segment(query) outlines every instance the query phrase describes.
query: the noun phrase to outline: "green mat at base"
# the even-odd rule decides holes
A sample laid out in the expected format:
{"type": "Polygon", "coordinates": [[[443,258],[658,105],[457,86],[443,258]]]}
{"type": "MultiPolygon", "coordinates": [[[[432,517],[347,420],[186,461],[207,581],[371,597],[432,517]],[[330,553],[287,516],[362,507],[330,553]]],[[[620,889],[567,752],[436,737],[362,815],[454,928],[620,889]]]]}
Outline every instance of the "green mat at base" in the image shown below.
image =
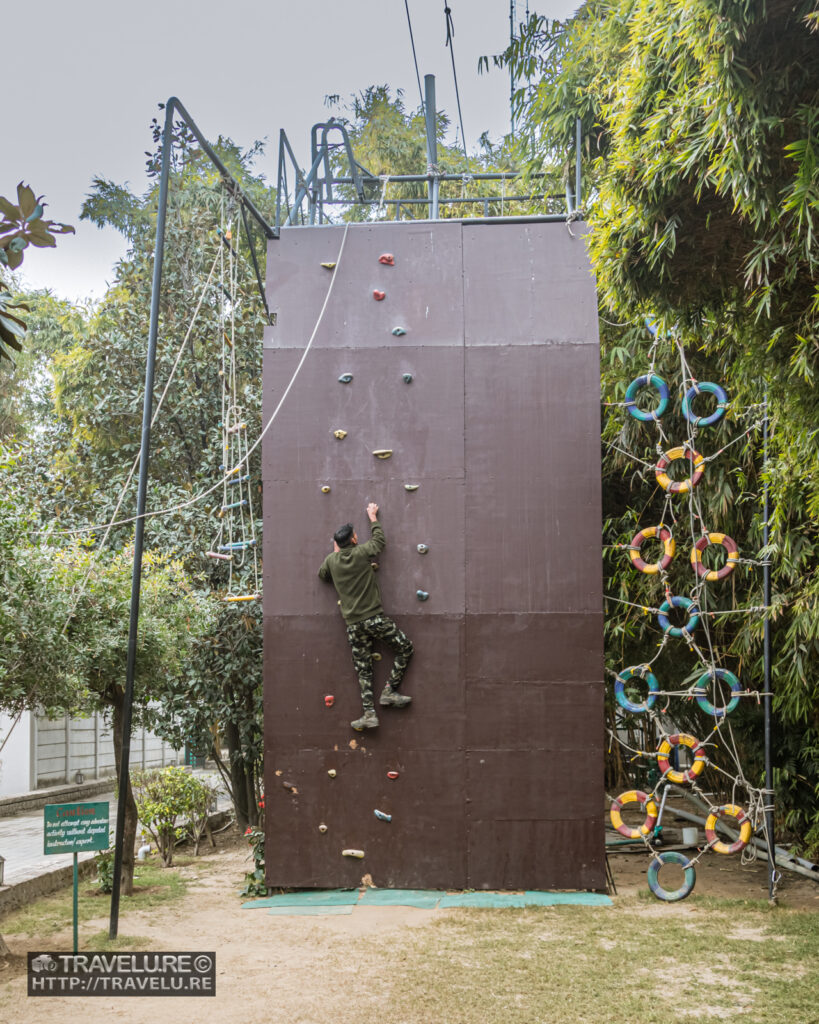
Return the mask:
{"type": "Polygon", "coordinates": [[[528,906],[580,905],[601,906],[611,906],[612,902],[609,897],[603,894],[587,892],[563,892],[529,891],[522,893],[504,893],[487,891],[444,895],[439,904],[440,909],[463,907],[496,908],[508,907],[521,908],[528,906]]]}
{"type": "Polygon", "coordinates": [[[367,888],[359,898],[359,890],[333,890],[283,893],[243,903],[241,909],[267,909],[276,914],[351,913],[353,906],[406,906],[423,909],[468,907],[491,908],[568,905],[609,906],[613,903],[605,894],[587,892],[563,892],[529,891],[522,893],[484,891],[448,894],[441,890],[416,890],[367,888]]]}
{"type": "Polygon", "coordinates": [[[242,909],[256,909],[278,907],[342,906],[348,905],[352,907],[358,900],[359,894],[357,889],[349,890],[315,890],[277,894],[242,904],[242,909]]]}
{"type": "Polygon", "coordinates": [[[276,916],[318,916],[351,915],[353,911],[353,905],[302,905],[300,906],[277,906],[268,909],[268,914],[276,916]]]}
{"type": "Polygon", "coordinates": [[[407,906],[424,909],[434,909],[437,905],[439,900],[445,895],[444,891],[430,890],[387,889],[367,888],[359,901],[358,905],[369,906],[407,906]]]}

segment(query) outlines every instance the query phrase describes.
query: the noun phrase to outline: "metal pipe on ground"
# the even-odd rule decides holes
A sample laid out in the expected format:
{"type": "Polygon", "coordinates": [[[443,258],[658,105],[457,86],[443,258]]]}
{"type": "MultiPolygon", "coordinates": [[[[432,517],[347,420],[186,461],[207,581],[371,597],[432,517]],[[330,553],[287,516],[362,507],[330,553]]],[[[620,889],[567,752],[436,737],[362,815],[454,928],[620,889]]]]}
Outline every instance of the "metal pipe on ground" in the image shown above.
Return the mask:
{"type": "MultiPolygon", "coordinates": [[[[800,858],[795,857],[780,847],[775,847],[775,861],[777,865],[811,879],[819,884],[819,866],[813,864],[800,858]]],[[[671,812],[685,820],[704,827],[706,819],[674,806],[671,812]]],[[[753,836],[751,840],[755,847],[767,853],[768,845],[766,841],[753,836]]],[[[720,829],[720,821],[716,827],[720,829]]],[[[727,833],[727,829],[723,830],[727,833]]]]}

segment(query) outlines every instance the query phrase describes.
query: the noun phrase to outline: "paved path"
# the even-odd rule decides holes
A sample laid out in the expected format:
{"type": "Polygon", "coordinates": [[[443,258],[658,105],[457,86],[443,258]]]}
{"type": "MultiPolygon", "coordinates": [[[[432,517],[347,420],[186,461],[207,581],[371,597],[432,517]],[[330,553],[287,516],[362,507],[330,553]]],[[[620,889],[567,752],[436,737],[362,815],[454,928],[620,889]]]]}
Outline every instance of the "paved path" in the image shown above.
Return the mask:
{"type": "MultiPolygon", "coordinates": [[[[12,886],[72,864],[74,858],[72,853],[48,855],[43,855],[43,808],[14,816],[0,818],[0,856],[5,858],[4,886],[12,886]]],[[[115,795],[113,791],[92,796],[89,802],[110,802],[110,828],[115,828],[117,806],[115,795]]],[[[233,805],[225,792],[221,791],[218,796],[217,811],[227,810],[233,805]]],[[[197,771],[196,774],[221,782],[217,773],[197,771]]],[[[94,856],[94,852],[84,852],[77,856],[81,862],[94,856]]]]}

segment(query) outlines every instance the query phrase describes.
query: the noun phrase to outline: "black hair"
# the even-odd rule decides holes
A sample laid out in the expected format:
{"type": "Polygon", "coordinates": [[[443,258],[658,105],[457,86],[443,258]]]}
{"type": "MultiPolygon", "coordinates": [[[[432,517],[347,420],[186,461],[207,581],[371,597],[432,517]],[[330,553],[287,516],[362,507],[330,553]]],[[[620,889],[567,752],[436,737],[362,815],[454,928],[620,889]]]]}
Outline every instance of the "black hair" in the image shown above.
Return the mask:
{"type": "Polygon", "coordinates": [[[350,545],[354,532],[354,527],[350,522],[338,528],[333,537],[334,541],[340,548],[344,548],[350,545]]]}

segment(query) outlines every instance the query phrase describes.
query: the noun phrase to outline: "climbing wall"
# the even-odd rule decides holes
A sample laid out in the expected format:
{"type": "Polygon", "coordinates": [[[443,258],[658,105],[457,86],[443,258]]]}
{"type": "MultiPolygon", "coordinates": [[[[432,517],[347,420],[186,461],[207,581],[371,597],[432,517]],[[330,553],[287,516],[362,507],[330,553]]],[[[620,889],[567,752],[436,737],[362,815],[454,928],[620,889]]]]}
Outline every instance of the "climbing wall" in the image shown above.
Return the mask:
{"type": "MultiPolygon", "coordinates": [[[[438,221],[349,226],[292,229],[270,244],[267,265],[269,303],[277,318],[264,340],[264,419],[273,414],[326,305],[308,356],[264,443],[265,763],[268,885],[303,887],[352,887],[367,873],[381,887],[600,888],[604,887],[602,618],[599,366],[595,292],[581,226],[560,224],[438,221]],[[380,728],[356,734],[348,723],[360,714],[360,697],[334,589],[316,577],[336,527],[349,520],[367,537],[366,503],[377,500],[388,543],[377,569],[385,607],[415,643],[416,653],[402,688],[415,699],[407,709],[379,708],[380,728]],[[364,852],[362,860],[341,854],[350,849],[364,852]]],[[[389,670],[388,650],[376,668],[376,698],[389,670]]]]}

